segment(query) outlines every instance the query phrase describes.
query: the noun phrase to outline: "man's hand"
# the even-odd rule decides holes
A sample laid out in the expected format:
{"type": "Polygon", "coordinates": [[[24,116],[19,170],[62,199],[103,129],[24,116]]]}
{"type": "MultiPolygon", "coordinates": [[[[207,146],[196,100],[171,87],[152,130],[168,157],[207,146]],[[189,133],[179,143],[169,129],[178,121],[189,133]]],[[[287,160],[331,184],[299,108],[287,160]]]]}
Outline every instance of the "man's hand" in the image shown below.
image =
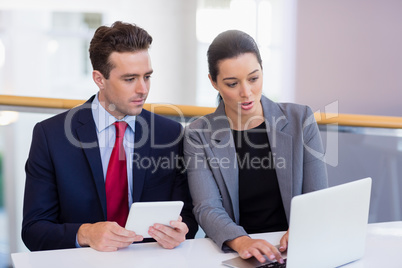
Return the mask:
{"type": "Polygon", "coordinates": [[[160,224],[155,224],[149,228],[148,232],[151,237],[155,239],[162,247],[168,249],[172,249],[176,247],[186,239],[185,236],[189,230],[186,224],[182,220],[181,215],[178,220],[170,222],[171,227],[160,224]]]}
{"type": "Polygon", "coordinates": [[[120,248],[123,248],[128,246],[134,242],[142,241],[143,237],[135,234],[135,232],[127,230],[119,225],[115,222],[100,222],[92,224],[82,224],[77,233],[77,240],[80,246],[89,246],[99,251],[115,251],[120,248]]]}
{"type": "Polygon", "coordinates": [[[241,236],[225,243],[234,250],[238,252],[243,259],[247,259],[253,256],[263,264],[266,260],[263,255],[265,255],[271,260],[275,259],[280,263],[285,263],[280,253],[277,248],[269,243],[265,240],[261,239],[253,239],[247,236],[241,236]]]}

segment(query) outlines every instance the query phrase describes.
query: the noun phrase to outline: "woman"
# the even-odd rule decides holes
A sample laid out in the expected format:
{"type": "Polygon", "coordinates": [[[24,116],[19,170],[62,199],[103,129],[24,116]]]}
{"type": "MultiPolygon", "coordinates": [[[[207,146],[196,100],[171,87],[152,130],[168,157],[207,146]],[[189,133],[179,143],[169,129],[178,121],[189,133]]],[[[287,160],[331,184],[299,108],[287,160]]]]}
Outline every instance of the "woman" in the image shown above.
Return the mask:
{"type": "Polygon", "coordinates": [[[294,104],[275,103],[262,95],[263,74],[261,57],[256,43],[248,34],[233,29],[222,33],[215,38],[208,50],[209,78],[213,87],[219,92],[221,101],[215,112],[192,122],[186,129],[186,135],[184,143],[185,156],[188,167],[188,178],[194,205],[194,213],[198,222],[208,236],[224,251],[236,250],[242,258],[256,257],[261,262],[266,261],[263,256],[283,262],[280,252],[287,249],[288,232],[282,237],[279,250],[265,240],[251,239],[247,234],[288,230],[290,203],[293,196],[327,187],[327,175],[322,144],[318,128],[311,109],[306,106],[294,104]]]}

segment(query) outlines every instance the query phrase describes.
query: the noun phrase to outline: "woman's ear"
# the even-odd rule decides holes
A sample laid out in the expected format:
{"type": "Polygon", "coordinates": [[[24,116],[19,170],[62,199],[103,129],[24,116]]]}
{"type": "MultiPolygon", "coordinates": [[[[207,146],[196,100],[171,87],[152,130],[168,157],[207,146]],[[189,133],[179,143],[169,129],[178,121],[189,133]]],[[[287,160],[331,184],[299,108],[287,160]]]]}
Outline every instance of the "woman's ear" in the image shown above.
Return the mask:
{"type": "Polygon", "coordinates": [[[210,74],[208,74],[208,77],[213,87],[218,91],[219,91],[218,87],[216,82],[212,80],[212,78],[210,74]]]}
{"type": "Polygon", "coordinates": [[[95,70],[92,72],[92,76],[94,81],[99,88],[100,90],[104,89],[105,85],[105,79],[104,77],[99,71],[95,70]]]}

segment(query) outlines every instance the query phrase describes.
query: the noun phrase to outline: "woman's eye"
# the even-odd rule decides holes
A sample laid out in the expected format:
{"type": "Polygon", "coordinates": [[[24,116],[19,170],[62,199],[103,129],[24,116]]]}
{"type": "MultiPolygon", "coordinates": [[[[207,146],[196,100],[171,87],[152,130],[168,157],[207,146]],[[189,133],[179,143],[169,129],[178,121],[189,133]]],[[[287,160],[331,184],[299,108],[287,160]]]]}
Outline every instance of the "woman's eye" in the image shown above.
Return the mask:
{"type": "Polygon", "coordinates": [[[227,84],[227,86],[232,88],[236,86],[237,84],[237,82],[233,82],[235,83],[231,83],[227,84]]]}
{"type": "Polygon", "coordinates": [[[254,82],[258,80],[260,78],[257,76],[255,77],[253,77],[249,80],[252,82],[254,82]]]}

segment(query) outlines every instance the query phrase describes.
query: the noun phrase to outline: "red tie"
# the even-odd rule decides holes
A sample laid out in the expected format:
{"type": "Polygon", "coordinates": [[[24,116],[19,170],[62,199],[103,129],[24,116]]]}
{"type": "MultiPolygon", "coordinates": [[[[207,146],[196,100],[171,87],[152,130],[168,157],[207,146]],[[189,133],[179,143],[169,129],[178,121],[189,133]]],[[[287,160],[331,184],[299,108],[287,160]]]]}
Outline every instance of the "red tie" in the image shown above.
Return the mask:
{"type": "Polygon", "coordinates": [[[128,183],[125,151],[123,145],[124,134],[127,127],[127,123],[123,121],[114,122],[116,129],[116,138],[115,143],[109,162],[107,171],[105,184],[107,205],[107,220],[116,222],[123,227],[125,226],[129,210],[128,205],[128,183]]]}

